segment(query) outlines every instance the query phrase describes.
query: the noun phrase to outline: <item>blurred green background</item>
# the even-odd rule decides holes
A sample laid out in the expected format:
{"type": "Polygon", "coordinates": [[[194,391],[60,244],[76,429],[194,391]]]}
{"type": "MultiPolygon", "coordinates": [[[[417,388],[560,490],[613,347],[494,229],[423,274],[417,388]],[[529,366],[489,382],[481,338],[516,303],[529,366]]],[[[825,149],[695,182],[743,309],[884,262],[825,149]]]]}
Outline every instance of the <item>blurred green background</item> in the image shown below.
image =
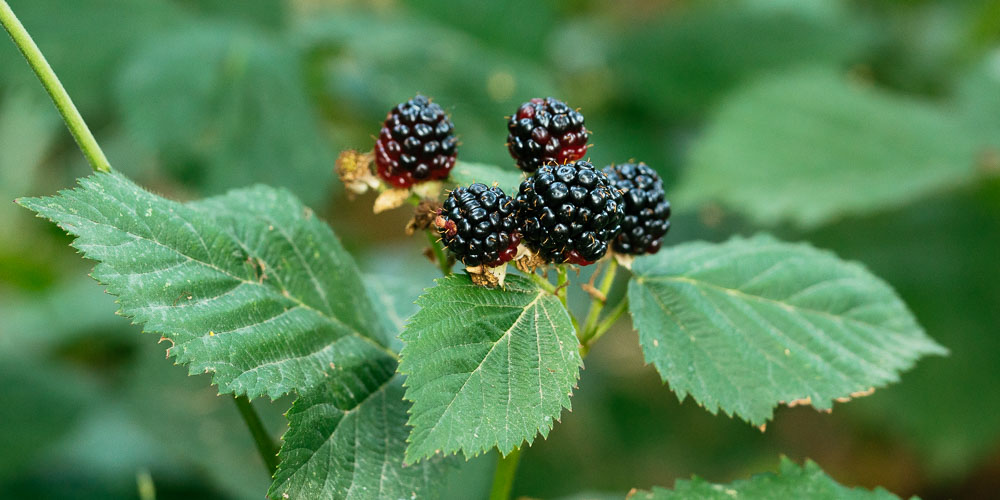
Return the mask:
{"type": "MultiPolygon", "coordinates": [[[[421,241],[404,237],[405,210],[373,217],[370,196],[349,202],[331,172],[337,150],[369,148],[386,109],[420,91],[449,109],[461,138],[460,159],[514,167],[505,150],[505,116],[530,97],[555,95],[582,109],[592,134],[594,163],[641,159],[662,172],[676,212],[666,244],[766,230],[788,240],[807,240],[865,264],[896,288],[931,335],[952,355],[923,360],[896,385],[823,414],[809,408],[779,409],[766,432],[678,400],[643,361],[635,337],[626,324],[608,334],[589,358],[572,407],[549,437],[525,453],[514,494],[545,498],[567,497],[582,491],[623,496],[631,487],[667,486],[692,474],[722,482],[777,467],[779,455],[814,459],[838,481],[932,498],[991,498],[1000,484],[1000,0],[882,1],[761,0],[745,1],[564,0],[549,2],[287,0],[9,0],[77,102],[115,167],[155,191],[183,201],[258,182],[287,186],[326,218],[365,268],[407,303],[435,276],[434,266],[420,262],[421,241]]],[[[14,47],[4,39],[0,49],[0,235],[0,498],[137,498],[136,476],[149,472],[160,498],[262,498],[269,480],[233,405],[200,377],[168,362],[156,340],[114,313],[114,300],[86,276],[91,266],[68,247],[69,237],[9,202],[19,196],[53,194],[89,171],[53,107],[14,47]]],[[[494,457],[485,457],[456,472],[448,484],[452,499],[486,496],[494,457]]],[[[256,403],[275,437],[284,431],[284,401],[256,403]]]]}

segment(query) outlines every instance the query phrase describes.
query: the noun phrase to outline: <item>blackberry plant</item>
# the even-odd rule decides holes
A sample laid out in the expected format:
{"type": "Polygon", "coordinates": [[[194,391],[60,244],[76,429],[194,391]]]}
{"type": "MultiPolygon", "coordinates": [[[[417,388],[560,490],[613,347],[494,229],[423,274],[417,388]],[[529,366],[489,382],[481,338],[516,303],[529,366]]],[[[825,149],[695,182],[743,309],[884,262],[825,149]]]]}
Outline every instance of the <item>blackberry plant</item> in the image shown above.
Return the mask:
{"type": "Polygon", "coordinates": [[[614,187],[623,193],[625,215],[623,219],[621,232],[613,240],[613,251],[623,254],[633,254],[656,253],[662,245],[662,239],[670,228],[669,218],[671,211],[669,202],[666,200],[661,178],[657,172],[643,163],[626,163],[607,166],[603,170],[614,187]]]}
{"type": "MultiPolygon", "coordinates": [[[[540,435],[545,438],[568,407],[588,351],[628,312],[645,357],[681,400],[689,396],[712,413],[722,411],[763,429],[777,406],[810,404],[822,411],[895,381],[921,357],[946,351],[926,335],[891,287],[864,268],[804,243],[787,243],[762,235],[717,243],[687,242],[660,249],[669,214],[658,176],[645,165],[621,165],[602,172],[578,158],[587,150],[583,116],[555,99],[531,100],[511,120],[511,149],[523,170],[536,171],[522,182],[514,200],[493,182],[511,178],[502,169],[469,163],[455,169],[480,181],[455,188],[438,207],[439,192],[403,193],[419,208],[410,229],[426,229],[443,275],[416,300],[419,307],[403,328],[388,320],[375,290],[330,228],[287,191],[258,186],[181,204],[145,190],[112,168],[58,79],[5,0],[0,0],[0,20],[48,91],[96,173],[54,196],[21,199],[17,202],[74,235],[73,246],[97,263],[92,275],[117,297],[120,313],[171,344],[166,353],[194,373],[211,372],[213,384],[237,403],[273,481],[267,495],[274,499],[357,498],[433,498],[439,496],[460,452],[468,459],[496,450],[499,460],[490,498],[508,498],[520,455],[540,435]],[[280,450],[257,419],[249,399],[276,399],[294,393],[280,450]],[[591,299],[584,321],[570,302],[570,268],[598,263],[590,283],[578,283],[591,299]],[[474,267],[489,267],[502,275],[511,260],[522,273],[499,280],[476,280],[474,267]],[[606,257],[609,242],[621,253],[643,254],[624,262],[632,275],[619,280],[617,260],[606,257]],[[456,274],[443,256],[442,243],[470,272],[456,274]]],[[[386,192],[430,179],[446,180],[455,162],[453,126],[440,107],[420,95],[392,110],[379,136],[373,160],[386,192]]],[[[779,473],[717,486],[698,479],[631,495],[638,498],[772,497],[886,498],[887,492],[842,488],[809,461],[802,467],[784,460],[779,473]]],[[[370,185],[365,155],[345,155],[341,173],[352,182],[370,185]]]]}
{"type": "Polygon", "coordinates": [[[441,237],[444,245],[457,259],[467,266],[476,266],[485,265],[491,267],[499,266],[510,261],[514,258],[521,237],[514,200],[508,196],[499,187],[489,187],[480,183],[475,183],[467,188],[461,187],[455,189],[448,196],[434,221],[434,225],[441,237]]]}
{"type": "Polygon", "coordinates": [[[551,162],[559,164],[580,159],[585,155],[588,148],[589,132],[584,125],[584,116],[561,101],[550,97],[544,99],[534,98],[520,106],[516,113],[508,119],[508,149],[520,169],[529,173],[536,171],[541,165],[551,162]]]}
{"type": "Polygon", "coordinates": [[[375,161],[378,177],[398,188],[407,188],[416,183],[447,178],[456,160],[457,138],[453,135],[454,127],[450,119],[441,107],[423,95],[419,95],[396,106],[388,113],[380,131],[375,146],[375,161]]]}
{"type": "Polygon", "coordinates": [[[621,192],[615,188],[605,174],[595,169],[591,163],[581,160],[570,164],[543,166],[521,184],[517,197],[519,216],[522,220],[525,242],[546,261],[558,264],[566,262],[584,266],[592,264],[603,257],[608,249],[608,243],[620,233],[625,211],[621,192]]]}

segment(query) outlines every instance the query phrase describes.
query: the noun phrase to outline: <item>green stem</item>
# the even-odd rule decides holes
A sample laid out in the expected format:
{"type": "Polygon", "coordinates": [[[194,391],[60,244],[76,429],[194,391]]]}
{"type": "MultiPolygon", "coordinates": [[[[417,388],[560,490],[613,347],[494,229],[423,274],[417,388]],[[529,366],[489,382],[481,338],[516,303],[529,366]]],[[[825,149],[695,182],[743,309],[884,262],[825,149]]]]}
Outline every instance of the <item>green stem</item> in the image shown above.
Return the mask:
{"type": "Polygon", "coordinates": [[[557,289],[546,279],[542,277],[536,273],[530,273],[527,277],[531,278],[534,283],[547,292],[555,294],[557,289]]]}
{"type": "Polygon", "coordinates": [[[112,167],[63,86],[40,50],[5,0],[0,0],[0,22],[23,55],[47,91],[81,150],[90,163],[95,172],[110,172],[112,167]]]}
{"type": "Polygon", "coordinates": [[[259,416],[246,397],[241,396],[233,398],[237,407],[254,440],[259,453],[267,469],[270,476],[273,477],[276,472],[279,462],[277,454],[278,448],[265,429],[259,416]]]}
{"type": "Polygon", "coordinates": [[[568,284],[568,273],[565,265],[560,265],[556,267],[558,272],[557,285],[555,290],[564,308],[568,313],[578,338],[579,338],[582,332],[576,318],[570,310],[568,304],[567,294],[568,284]]]}
{"type": "Polygon", "coordinates": [[[611,258],[599,289],[602,297],[593,297],[588,314],[583,327],[581,342],[584,344],[593,336],[593,330],[606,303],[607,296],[613,284],[617,269],[617,261],[613,258],[611,258]]]}
{"type": "Polygon", "coordinates": [[[521,453],[521,448],[516,448],[506,456],[498,459],[489,500],[508,500],[511,492],[521,453]]]}
{"type": "Polygon", "coordinates": [[[607,331],[611,328],[614,324],[624,313],[628,308],[628,301],[627,297],[624,297],[601,322],[597,324],[593,334],[590,338],[587,344],[587,348],[594,343],[607,331]]]}
{"type": "Polygon", "coordinates": [[[434,231],[426,230],[427,238],[435,258],[441,271],[444,276],[449,276],[452,272],[451,267],[448,257],[434,231]]]}

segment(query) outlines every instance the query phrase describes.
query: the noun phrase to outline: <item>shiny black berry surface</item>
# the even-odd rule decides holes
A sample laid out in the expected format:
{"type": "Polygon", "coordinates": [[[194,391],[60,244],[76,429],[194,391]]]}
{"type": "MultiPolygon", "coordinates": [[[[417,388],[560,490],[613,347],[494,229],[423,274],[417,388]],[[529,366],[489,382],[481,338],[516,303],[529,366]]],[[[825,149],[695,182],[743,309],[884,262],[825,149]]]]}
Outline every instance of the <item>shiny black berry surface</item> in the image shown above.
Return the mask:
{"type": "Polygon", "coordinates": [[[514,200],[497,187],[490,187],[480,183],[475,183],[467,188],[459,187],[449,194],[434,222],[445,246],[459,261],[468,266],[485,265],[495,267],[511,260],[516,254],[518,244],[521,239],[516,216],[516,206],[514,200]]]}
{"type": "Polygon", "coordinates": [[[587,151],[589,134],[584,125],[584,116],[578,111],[571,108],[562,101],[550,97],[545,99],[535,98],[521,105],[518,110],[508,121],[508,149],[520,169],[529,173],[534,172],[542,165],[549,163],[563,164],[583,158],[587,151]]]}
{"type": "Polygon", "coordinates": [[[543,165],[521,184],[517,198],[518,207],[525,244],[547,261],[555,263],[568,262],[581,265],[588,265],[600,259],[607,252],[609,242],[619,234],[624,216],[624,207],[621,193],[613,187],[608,177],[587,161],[578,161],[562,165],[543,165]]]}
{"type": "Polygon", "coordinates": [[[382,179],[398,188],[407,188],[416,183],[447,178],[456,161],[457,140],[454,135],[454,127],[450,119],[441,107],[424,96],[417,96],[396,106],[388,113],[376,142],[374,153],[377,173],[382,179]]]}
{"type": "Polygon", "coordinates": [[[622,231],[613,241],[612,246],[615,252],[636,255],[656,252],[661,248],[663,238],[670,228],[669,218],[671,213],[670,203],[666,200],[661,178],[656,171],[643,163],[626,163],[621,165],[612,165],[602,169],[613,185],[623,193],[625,214],[622,224],[622,231]]]}

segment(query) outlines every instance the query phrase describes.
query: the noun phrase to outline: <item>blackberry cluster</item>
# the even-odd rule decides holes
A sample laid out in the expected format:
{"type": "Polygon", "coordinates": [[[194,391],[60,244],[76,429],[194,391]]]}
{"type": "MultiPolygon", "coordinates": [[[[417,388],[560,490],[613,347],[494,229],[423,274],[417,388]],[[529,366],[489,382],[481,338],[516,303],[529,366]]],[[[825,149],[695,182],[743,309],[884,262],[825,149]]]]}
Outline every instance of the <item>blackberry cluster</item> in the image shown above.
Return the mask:
{"type": "Polygon", "coordinates": [[[497,187],[489,187],[480,183],[475,183],[467,188],[460,187],[452,191],[445,201],[434,222],[444,244],[455,257],[467,266],[485,265],[491,267],[498,266],[513,259],[521,239],[514,200],[497,187]]]}
{"type": "Polygon", "coordinates": [[[613,186],[623,193],[625,214],[622,224],[622,231],[613,241],[614,252],[637,255],[647,253],[655,253],[660,249],[663,237],[670,228],[669,218],[671,211],[670,204],[666,200],[661,178],[656,171],[643,163],[627,163],[617,166],[613,165],[605,167],[603,171],[610,180],[613,186]]]}
{"type": "Polygon", "coordinates": [[[552,162],[559,164],[579,160],[586,154],[589,134],[584,125],[584,116],[578,111],[572,109],[563,102],[550,97],[545,99],[535,98],[521,105],[515,115],[510,118],[508,124],[508,149],[520,169],[529,173],[534,172],[542,165],[552,162]]]}
{"type": "Polygon", "coordinates": [[[580,265],[589,265],[603,257],[608,249],[608,242],[618,235],[625,212],[621,193],[615,189],[605,174],[595,169],[591,162],[578,161],[562,165],[542,165],[536,173],[522,182],[516,199],[525,243],[545,260],[554,263],[568,262],[580,265]]]}
{"type": "Polygon", "coordinates": [[[453,133],[454,127],[450,119],[440,106],[420,94],[407,101],[398,105],[387,114],[375,146],[375,163],[379,177],[398,188],[407,188],[416,183],[447,178],[456,160],[457,140],[453,133]]]}

